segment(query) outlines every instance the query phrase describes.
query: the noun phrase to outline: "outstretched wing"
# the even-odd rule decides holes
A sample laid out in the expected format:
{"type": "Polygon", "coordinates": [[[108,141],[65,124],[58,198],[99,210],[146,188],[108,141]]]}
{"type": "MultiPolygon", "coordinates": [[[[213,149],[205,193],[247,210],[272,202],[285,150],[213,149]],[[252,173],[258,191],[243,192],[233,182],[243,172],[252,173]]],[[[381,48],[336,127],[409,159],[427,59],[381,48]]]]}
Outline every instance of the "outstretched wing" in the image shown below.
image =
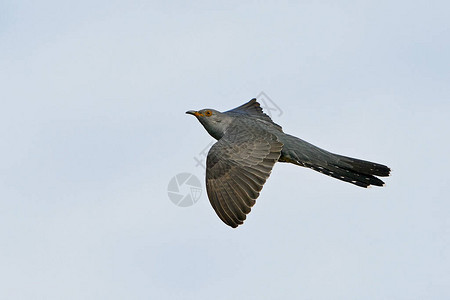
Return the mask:
{"type": "Polygon", "coordinates": [[[260,105],[260,104],[255,97],[248,102],[240,106],[226,112],[243,114],[250,115],[248,116],[259,118],[257,119],[263,120],[270,123],[275,126],[278,130],[282,131],[282,127],[274,122],[272,120],[268,115],[263,112],[263,110],[260,105]]]}
{"type": "Polygon", "coordinates": [[[243,124],[233,124],[223,137],[211,147],[207,157],[206,182],[207,191],[209,200],[220,219],[228,225],[232,227],[236,227],[243,223],[255,202],[265,182],[269,176],[273,166],[280,156],[281,151],[283,144],[278,140],[276,136],[266,131],[255,125],[251,125],[243,124]]]}

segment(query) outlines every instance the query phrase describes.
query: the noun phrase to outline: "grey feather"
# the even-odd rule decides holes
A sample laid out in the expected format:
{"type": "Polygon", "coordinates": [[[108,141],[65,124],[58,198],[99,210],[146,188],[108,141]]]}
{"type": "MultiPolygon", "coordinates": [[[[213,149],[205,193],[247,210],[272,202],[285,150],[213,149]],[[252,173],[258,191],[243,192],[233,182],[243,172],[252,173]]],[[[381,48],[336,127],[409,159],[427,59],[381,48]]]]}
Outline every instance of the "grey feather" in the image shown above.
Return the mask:
{"type": "Polygon", "coordinates": [[[218,140],[210,149],[207,158],[206,185],[208,197],[212,206],[219,217],[223,222],[232,227],[237,227],[243,223],[256,201],[265,182],[270,175],[273,165],[277,162],[286,162],[309,168],[342,181],[348,182],[361,187],[376,186],[383,186],[384,182],[377,177],[389,176],[390,168],[384,165],[331,153],[296,137],[283,132],[282,127],[272,121],[270,117],[265,114],[256,99],[252,100],[238,107],[223,113],[212,109],[203,109],[199,111],[189,111],[185,113],[195,115],[211,136],[218,140]]]}

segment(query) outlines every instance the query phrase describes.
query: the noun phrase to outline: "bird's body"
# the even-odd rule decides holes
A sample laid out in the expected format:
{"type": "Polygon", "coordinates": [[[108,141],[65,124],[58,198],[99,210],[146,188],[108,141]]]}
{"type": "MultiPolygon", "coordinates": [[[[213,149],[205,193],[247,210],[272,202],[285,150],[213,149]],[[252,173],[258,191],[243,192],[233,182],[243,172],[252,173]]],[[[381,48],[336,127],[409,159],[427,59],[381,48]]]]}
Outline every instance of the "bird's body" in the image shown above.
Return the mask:
{"type": "Polygon", "coordinates": [[[218,140],[211,148],[207,157],[206,185],[209,199],[218,216],[229,226],[236,227],[245,220],[270,173],[273,166],[276,162],[287,162],[306,167],[341,180],[363,187],[367,187],[371,185],[381,186],[385,183],[375,176],[389,176],[390,170],[387,166],[375,163],[334,154],[313,145],[294,136],[284,133],[281,127],[270,119],[262,110],[255,98],[247,103],[224,113],[211,109],[205,109],[198,111],[190,111],[186,113],[195,115],[211,136],[218,140]]]}

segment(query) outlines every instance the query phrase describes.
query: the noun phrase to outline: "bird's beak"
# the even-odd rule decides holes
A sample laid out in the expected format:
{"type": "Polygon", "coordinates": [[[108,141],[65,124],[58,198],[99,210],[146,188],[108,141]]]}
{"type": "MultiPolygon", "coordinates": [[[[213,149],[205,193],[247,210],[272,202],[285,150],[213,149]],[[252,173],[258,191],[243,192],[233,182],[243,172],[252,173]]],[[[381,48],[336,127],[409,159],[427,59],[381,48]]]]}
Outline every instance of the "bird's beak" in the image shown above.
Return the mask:
{"type": "Polygon", "coordinates": [[[202,114],[197,111],[191,110],[190,110],[186,112],[186,114],[190,114],[196,116],[196,117],[203,116],[202,114]]]}

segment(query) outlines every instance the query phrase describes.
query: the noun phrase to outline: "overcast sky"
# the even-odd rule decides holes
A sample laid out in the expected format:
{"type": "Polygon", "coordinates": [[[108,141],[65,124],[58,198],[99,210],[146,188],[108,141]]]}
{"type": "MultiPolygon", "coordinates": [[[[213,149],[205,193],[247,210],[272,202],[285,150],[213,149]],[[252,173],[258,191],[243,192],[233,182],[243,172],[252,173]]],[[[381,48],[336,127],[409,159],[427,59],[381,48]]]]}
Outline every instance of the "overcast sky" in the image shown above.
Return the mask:
{"type": "Polygon", "coordinates": [[[237,1],[158,1],[0,1],[0,179],[0,299],[445,299],[450,297],[450,205],[448,188],[450,163],[450,29],[448,1],[278,1],[274,3],[237,1]],[[203,168],[194,161],[213,139],[186,110],[209,107],[224,111],[245,103],[263,91],[279,108],[271,117],[288,132],[330,151],[386,164],[394,170],[385,187],[363,189],[294,165],[277,163],[246,223],[237,229],[228,228],[216,215],[206,197],[203,168]],[[173,205],[168,196],[168,183],[175,175],[185,172],[195,175],[202,184],[203,193],[197,204],[184,208],[173,205]]]}

